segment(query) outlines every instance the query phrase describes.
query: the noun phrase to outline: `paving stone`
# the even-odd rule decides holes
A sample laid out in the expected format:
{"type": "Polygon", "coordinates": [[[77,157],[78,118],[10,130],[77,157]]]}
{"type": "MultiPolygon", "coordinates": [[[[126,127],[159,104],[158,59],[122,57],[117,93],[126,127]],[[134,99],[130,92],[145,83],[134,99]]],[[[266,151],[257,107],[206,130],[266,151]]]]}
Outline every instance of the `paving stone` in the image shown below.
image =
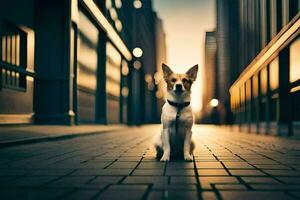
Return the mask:
{"type": "Polygon", "coordinates": [[[247,190],[247,187],[245,185],[241,184],[226,184],[218,183],[214,185],[217,190],[247,190]]]}
{"type": "Polygon", "coordinates": [[[193,176],[194,177],[188,176],[172,176],[170,180],[170,183],[173,184],[196,184],[197,182],[195,177],[193,176]]]}
{"type": "Polygon", "coordinates": [[[204,199],[232,199],[236,200],[259,199],[281,199],[300,198],[299,192],[300,180],[300,170],[299,151],[300,141],[295,140],[234,132],[227,133],[229,129],[215,127],[209,129],[195,126],[194,137],[196,148],[194,152],[195,162],[173,161],[165,163],[155,160],[155,150],[148,148],[154,132],[158,131],[157,126],[152,128],[146,127],[86,137],[75,138],[68,140],[32,144],[0,149],[0,191],[1,199],[21,199],[25,196],[36,199],[94,199],[204,199]]]}
{"type": "Polygon", "coordinates": [[[167,169],[194,169],[194,163],[192,162],[171,162],[167,164],[167,169]]]}
{"type": "Polygon", "coordinates": [[[194,169],[170,169],[166,171],[166,175],[169,176],[195,176],[195,172],[194,169]]]}
{"type": "Polygon", "coordinates": [[[80,189],[82,190],[77,190],[63,197],[64,200],[78,200],[87,199],[91,199],[96,196],[99,192],[99,190],[84,189],[86,190],[80,189]]]}
{"type": "Polygon", "coordinates": [[[155,183],[152,185],[152,189],[157,190],[173,190],[180,191],[178,190],[182,191],[180,190],[189,191],[196,191],[198,190],[197,185],[198,184],[184,184],[180,183],[172,184],[165,184],[155,183]]]}
{"type": "Polygon", "coordinates": [[[217,200],[218,199],[215,193],[213,192],[202,192],[201,195],[203,200],[217,200]]]}
{"type": "Polygon", "coordinates": [[[22,199],[41,199],[45,200],[49,199],[58,199],[60,197],[64,196],[66,194],[71,192],[73,190],[67,189],[40,189],[36,190],[26,190],[22,195],[22,199]]]}
{"type": "Polygon", "coordinates": [[[124,191],[114,190],[107,190],[102,193],[98,199],[109,200],[121,200],[119,199],[126,200],[137,200],[142,199],[143,196],[145,192],[140,190],[136,191],[130,190],[131,191],[122,190],[124,191]]]}
{"type": "Polygon", "coordinates": [[[139,183],[144,184],[156,184],[163,185],[168,183],[168,177],[160,176],[127,176],[123,182],[123,183],[127,184],[130,183],[135,184],[139,183]]]}
{"type": "Polygon", "coordinates": [[[300,177],[275,177],[281,181],[285,182],[283,183],[292,184],[300,184],[300,177]]]}
{"type": "Polygon", "coordinates": [[[267,175],[258,170],[231,170],[230,168],[229,172],[233,175],[238,176],[265,176],[267,175]]]}
{"type": "Polygon", "coordinates": [[[226,168],[231,169],[250,169],[254,168],[254,167],[245,162],[223,162],[223,164],[224,164],[226,168]]]}
{"type": "Polygon", "coordinates": [[[138,162],[124,162],[118,161],[116,162],[115,162],[107,168],[110,169],[121,169],[125,168],[126,169],[131,169],[135,168],[138,164],[138,162]]]}
{"type": "Polygon", "coordinates": [[[73,187],[79,187],[83,186],[87,183],[95,178],[94,176],[65,176],[67,177],[63,177],[55,181],[48,184],[47,186],[54,187],[64,187],[68,188],[73,187]]]}
{"type": "Polygon", "coordinates": [[[198,169],[198,175],[201,176],[228,176],[228,174],[226,170],[222,169],[198,169]]]}
{"type": "Polygon", "coordinates": [[[233,162],[242,162],[244,161],[240,158],[236,156],[219,156],[217,157],[219,161],[230,162],[228,161],[233,162]]]}
{"type": "Polygon", "coordinates": [[[15,187],[34,187],[41,186],[49,182],[58,178],[60,177],[58,176],[30,176],[28,177],[22,177],[4,184],[4,186],[15,187]]]}
{"type": "Polygon", "coordinates": [[[253,165],[260,164],[272,164],[276,165],[280,163],[277,162],[272,160],[266,159],[247,159],[248,162],[253,165]]]}
{"type": "Polygon", "coordinates": [[[76,170],[72,175],[95,175],[93,176],[100,175],[125,175],[123,176],[129,175],[132,171],[134,169],[78,169],[80,170],[76,170]]]}
{"type": "Polygon", "coordinates": [[[300,171],[292,170],[262,170],[268,174],[272,175],[273,176],[296,176],[300,177],[300,171]]]}
{"type": "Polygon", "coordinates": [[[122,156],[118,158],[118,161],[134,161],[139,162],[141,160],[141,156],[122,156]]]}
{"type": "Polygon", "coordinates": [[[251,191],[221,191],[220,193],[223,200],[255,200],[264,200],[268,199],[277,200],[287,200],[294,199],[282,192],[269,192],[263,191],[265,192],[251,191]]]}
{"type": "Polygon", "coordinates": [[[282,169],[291,169],[290,167],[279,164],[274,164],[276,165],[272,164],[255,164],[254,166],[260,169],[279,169],[277,170],[282,169]]]}
{"type": "Polygon", "coordinates": [[[198,195],[197,191],[182,191],[167,190],[164,194],[164,198],[170,200],[184,199],[186,200],[190,199],[192,200],[197,199],[199,195],[198,195]]]}
{"type": "Polygon", "coordinates": [[[146,186],[137,186],[133,185],[131,186],[123,185],[125,186],[120,185],[118,186],[112,186],[110,187],[102,193],[101,194],[99,197],[99,199],[105,199],[109,200],[113,199],[120,200],[118,199],[131,200],[137,200],[142,198],[146,191],[148,187],[146,186]]]}
{"type": "Polygon", "coordinates": [[[94,179],[91,179],[93,180],[88,183],[90,184],[115,184],[120,182],[124,177],[122,176],[98,176],[94,179]]]}
{"type": "Polygon", "coordinates": [[[217,168],[223,168],[223,165],[219,162],[205,162],[201,161],[203,162],[199,161],[201,162],[196,162],[196,165],[198,169],[207,169],[214,168],[212,169],[217,168]]]}
{"type": "Polygon", "coordinates": [[[71,169],[37,169],[28,174],[32,176],[56,176],[54,175],[60,176],[70,174],[75,171],[71,169]]]}
{"type": "Polygon", "coordinates": [[[156,161],[154,162],[141,162],[138,166],[137,168],[140,169],[164,169],[165,167],[165,165],[166,163],[156,161]]]}
{"type": "Polygon", "coordinates": [[[148,169],[145,170],[141,169],[137,169],[133,171],[132,175],[139,175],[146,176],[144,175],[157,176],[162,176],[164,172],[164,170],[160,169],[162,170],[148,169]]]}
{"type": "Polygon", "coordinates": [[[284,184],[279,184],[279,183],[277,184],[252,184],[250,185],[253,189],[258,190],[273,190],[277,191],[284,190],[300,190],[300,185],[291,185],[293,184],[288,185],[284,184]]]}
{"type": "Polygon", "coordinates": [[[245,181],[247,183],[280,183],[277,180],[271,177],[241,177],[243,181],[245,181]]]}
{"type": "Polygon", "coordinates": [[[163,199],[164,197],[164,192],[162,191],[151,191],[148,195],[147,200],[154,200],[163,199]]]}
{"type": "Polygon", "coordinates": [[[203,189],[212,189],[211,184],[223,183],[230,184],[235,183],[239,183],[238,179],[234,178],[236,177],[232,177],[226,176],[228,177],[223,177],[219,176],[221,177],[199,177],[200,184],[203,189]]]}

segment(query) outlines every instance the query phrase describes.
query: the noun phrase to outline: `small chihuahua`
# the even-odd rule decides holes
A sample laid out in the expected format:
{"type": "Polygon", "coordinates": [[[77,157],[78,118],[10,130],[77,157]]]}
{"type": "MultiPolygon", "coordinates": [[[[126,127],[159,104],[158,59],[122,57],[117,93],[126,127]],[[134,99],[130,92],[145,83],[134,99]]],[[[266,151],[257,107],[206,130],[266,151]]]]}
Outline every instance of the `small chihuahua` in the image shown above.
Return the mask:
{"type": "Polygon", "coordinates": [[[177,74],[172,71],[171,68],[164,64],[162,66],[164,78],[167,84],[167,91],[166,102],[163,107],[162,110],[161,120],[163,125],[161,133],[155,140],[154,144],[157,152],[157,159],[160,159],[160,161],[169,161],[171,157],[171,159],[179,158],[180,159],[184,158],[187,162],[192,160],[192,152],[194,148],[194,144],[191,140],[192,134],[192,128],[194,120],[191,105],[190,107],[191,95],[191,87],[193,83],[196,79],[198,70],[198,64],[192,67],[184,74],[177,74]]]}

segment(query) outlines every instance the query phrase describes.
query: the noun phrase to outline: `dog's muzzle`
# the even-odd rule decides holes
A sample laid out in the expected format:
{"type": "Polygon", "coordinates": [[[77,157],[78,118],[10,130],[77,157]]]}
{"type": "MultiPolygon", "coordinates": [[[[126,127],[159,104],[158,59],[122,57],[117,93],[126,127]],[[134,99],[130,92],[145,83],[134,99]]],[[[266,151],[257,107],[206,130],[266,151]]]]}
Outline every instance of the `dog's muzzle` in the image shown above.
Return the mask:
{"type": "Polygon", "coordinates": [[[183,92],[183,85],[181,84],[176,84],[175,87],[175,91],[176,93],[180,93],[183,92]]]}

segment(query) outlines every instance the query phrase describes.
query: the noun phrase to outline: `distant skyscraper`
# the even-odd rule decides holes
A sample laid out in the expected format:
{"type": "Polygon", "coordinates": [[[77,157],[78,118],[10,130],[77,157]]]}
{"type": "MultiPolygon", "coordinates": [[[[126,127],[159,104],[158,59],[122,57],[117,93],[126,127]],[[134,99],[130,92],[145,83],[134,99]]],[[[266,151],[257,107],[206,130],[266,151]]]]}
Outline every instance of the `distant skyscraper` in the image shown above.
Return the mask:
{"type": "Polygon", "coordinates": [[[229,95],[229,90],[230,86],[236,78],[238,74],[238,53],[239,49],[237,47],[239,35],[238,34],[238,5],[239,0],[217,0],[217,7],[216,12],[217,16],[216,20],[217,20],[216,34],[217,50],[217,79],[218,81],[217,86],[218,94],[219,106],[226,114],[223,118],[222,123],[227,123],[229,119],[227,119],[227,114],[230,114],[229,112],[225,112],[225,110],[229,111],[230,100],[229,95]]]}
{"type": "Polygon", "coordinates": [[[216,32],[214,31],[212,32],[206,32],[205,41],[205,65],[203,69],[203,84],[202,82],[203,88],[202,99],[203,105],[201,114],[201,118],[200,122],[205,123],[210,123],[212,122],[210,118],[212,110],[212,108],[210,104],[210,101],[214,98],[218,99],[218,87],[216,58],[217,54],[216,55],[217,51],[216,32]]]}

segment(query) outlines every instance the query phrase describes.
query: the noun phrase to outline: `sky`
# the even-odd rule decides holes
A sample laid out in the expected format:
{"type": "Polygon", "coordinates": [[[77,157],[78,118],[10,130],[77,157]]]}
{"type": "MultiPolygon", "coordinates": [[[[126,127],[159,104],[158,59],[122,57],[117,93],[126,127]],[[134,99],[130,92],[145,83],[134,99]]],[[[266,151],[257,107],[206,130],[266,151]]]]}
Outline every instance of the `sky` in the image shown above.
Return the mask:
{"type": "Polygon", "coordinates": [[[199,70],[197,79],[192,89],[192,106],[195,112],[200,111],[202,104],[202,79],[202,69],[204,66],[204,53],[205,31],[212,31],[215,27],[215,0],[153,0],[153,6],[158,15],[163,21],[164,29],[166,33],[167,55],[167,64],[175,71],[181,73],[185,72],[190,67],[194,66],[195,64],[199,64],[199,70]]]}

